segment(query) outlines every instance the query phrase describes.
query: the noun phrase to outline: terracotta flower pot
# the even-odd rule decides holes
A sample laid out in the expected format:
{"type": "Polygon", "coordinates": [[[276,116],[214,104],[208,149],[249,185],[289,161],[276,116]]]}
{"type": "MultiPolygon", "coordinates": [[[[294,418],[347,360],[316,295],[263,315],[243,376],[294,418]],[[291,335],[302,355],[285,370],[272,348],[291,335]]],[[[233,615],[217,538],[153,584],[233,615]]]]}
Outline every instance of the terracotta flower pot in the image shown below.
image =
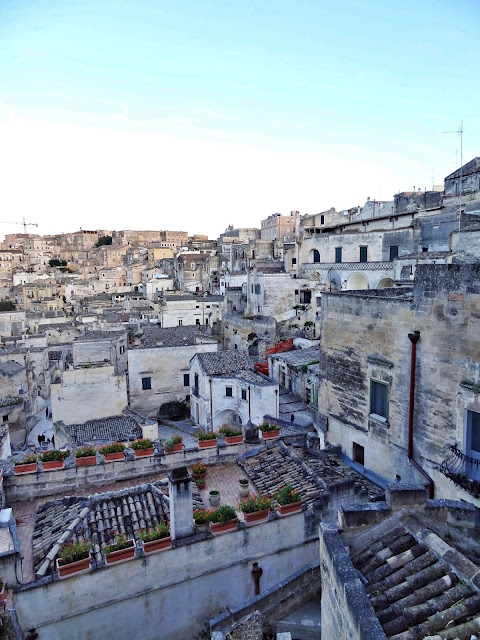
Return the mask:
{"type": "Polygon", "coordinates": [[[63,469],[64,467],[64,461],[62,460],[55,460],[57,461],[52,461],[42,462],[43,470],[56,470],[63,469]]]}
{"type": "Polygon", "coordinates": [[[235,518],[225,523],[210,523],[210,527],[212,535],[220,535],[236,529],[237,522],[235,518]]]}
{"type": "Polygon", "coordinates": [[[35,462],[26,464],[19,465],[15,465],[14,468],[14,473],[17,474],[35,473],[37,470],[37,464],[38,463],[35,462]]]}
{"type": "Polygon", "coordinates": [[[3,606],[5,602],[6,598],[6,587],[4,579],[3,581],[3,585],[1,590],[0,591],[0,606],[3,606]]]}
{"type": "Polygon", "coordinates": [[[173,449],[171,450],[164,449],[166,454],[171,454],[183,451],[184,450],[184,446],[183,443],[179,443],[181,444],[177,444],[173,445],[173,449]]]}
{"type": "Polygon", "coordinates": [[[240,435],[236,436],[227,436],[225,437],[225,441],[227,445],[233,445],[243,443],[243,435],[240,435]]]}
{"type": "Polygon", "coordinates": [[[145,457],[152,456],[154,452],[154,447],[150,447],[152,448],[144,449],[138,449],[134,450],[136,458],[140,458],[145,457]]]}
{"type": "Polygon", "coordinates": [[[132,559],[135,555],[135,545],[132,539],[133,546],[123,549],[116,551],[111,552],[105,555],[105,559],[107,565],[132,559]]]}
{"type": "Polygon", "coordinates": [[[210,448],[216,447],[217,443],[217,439],[213,439],[209,440],[199,440],[198,443],[199,449],[210,448]]]}
{"type": "Polygon", "coordinates": [[[154,552],[166,550],[171,548],[171,536],[163,538],[148,542],[143,542],[143,546],[145,554],[154,553],[154,552]]]}
{"type": "Polygon", "coordinates": [[[265,432],[260,430],[260,435],[261,439],[268,440],[273,439],[279,437],[280,433],[279,429],[276,430],[268,432],[265,432]]]}
{"type": "Polygon", "coordinates": [[[82,574],[90,571],[90,556],[78,561],[66,564],[61,564],[59,559],[56,560],[56,564],[59,577],[62,579],[71,575],[82,574]]]}
{"type": "Polygon", "coordinates": [[[278,515],[283,516],[291,515],[300,512],[302,509],[302,501],[297,502],[285,505],[281,505],[277,504],[277,511],[278,515]]]}
{"type": "Polygon", "coordinates": [[[266,509],[258,511],[251,513],[244,513],[244,521],[249,525],[254,524],[258,524],[267,521],[269,515],[270,509],[266,509]]]}
{"type": "Polygon", "coordinates": [[[120,452],[109,453],[105,454],[105,461],[108,462],[119,461],[124,460],[124,451],[120,452]]]}
{"type": "Polygon", "coordinates": [[[193,474],[193,476],[195,480],[197,483],[202,480],[205,479],[206,475],[206,471],[205,473],[199,474],[193,474]]]}
{"type": "Polygon", "coordinates": [[[76,458],[76,465],[77,467],[90,466],[94,466],[96,463],[96,455],[92,456],[87,456],[76,458]]]}

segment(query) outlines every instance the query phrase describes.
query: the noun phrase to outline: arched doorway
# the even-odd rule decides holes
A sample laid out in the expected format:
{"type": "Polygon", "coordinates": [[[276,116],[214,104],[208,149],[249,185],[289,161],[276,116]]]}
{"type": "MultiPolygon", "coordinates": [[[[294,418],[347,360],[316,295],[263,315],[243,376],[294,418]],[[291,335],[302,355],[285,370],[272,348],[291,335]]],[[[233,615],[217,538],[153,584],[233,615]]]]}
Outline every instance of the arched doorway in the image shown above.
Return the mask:
{"type": "Polygon", "coordinates": [[[233,410],[229,409],[217,412],[214,416],[214,428],[215,430],[224,424],[232,426],[238,427],[242,425],[242,420],[240,416],[233,410]]]}
{"type": "Polygon", "coordinates": [[[368,281],[365,275],[361,273],[353,273],[348,279],[346,289],[349,290],[363,290],[369,288],[368,281]]]}
{"type": "Polygon", "coordinates": [[[387,277],[382,277],[378,282],[376,286],[377,289],[394,287],[393,286],[393,281],[391,278],[387,277]]]}

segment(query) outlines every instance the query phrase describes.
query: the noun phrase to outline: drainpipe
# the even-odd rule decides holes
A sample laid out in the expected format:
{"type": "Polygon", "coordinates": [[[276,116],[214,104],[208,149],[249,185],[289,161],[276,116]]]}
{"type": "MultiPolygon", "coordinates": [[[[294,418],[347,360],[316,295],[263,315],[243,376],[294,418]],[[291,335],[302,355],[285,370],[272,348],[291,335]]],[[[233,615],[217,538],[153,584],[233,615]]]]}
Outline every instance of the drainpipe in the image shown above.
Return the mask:
{"type": "Polygon", "coordinates": [[[260,578],[263,573],[263,569],[259,567],[258,562],[254,562],[253,564],[253,568],[251,572],[251,574],[253,578],[255,586],[255,595],[259,595],[260,593],[260,578]]]}
{"type": "Polygon", "coordinates": [[[412,465],[422,474],[429,484],[429,498],[434,499],[434,483],[432,479],[420,465],[414,460],[413,453],[413,425],[414,411],[415,389],[416,359],[416,345],[420,337],[420,331],[412,331],[408,333],[408,337],[411,342],[411,366],[410,387],[409,410],[408,435],[408,458],[412,465]]]}
{"type": "Polygon", "coordinates": [[[213,431],[213,404],[212,385],[212,381],[211,377],[209,381],[210,387],[210,402],[211,422],[211,431],[213,431]]]}
{"type": "Polygon", "coordinates": [[[249,419],[250,424],[251,422],[251,388],[249,384],[248,389],[248,403],[249,419]]]}

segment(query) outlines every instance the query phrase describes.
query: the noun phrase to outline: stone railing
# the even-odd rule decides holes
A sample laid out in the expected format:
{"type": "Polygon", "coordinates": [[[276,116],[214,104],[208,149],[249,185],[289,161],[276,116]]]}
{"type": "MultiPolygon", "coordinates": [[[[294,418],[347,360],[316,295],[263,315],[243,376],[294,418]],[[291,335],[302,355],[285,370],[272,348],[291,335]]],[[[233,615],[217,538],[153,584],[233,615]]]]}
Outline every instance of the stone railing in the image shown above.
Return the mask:
{"type": "Polygon", "coordinates": [[[388,261],[382,261],[380,262],[367,262],[363,263],[359,262],[325,263],[304,263],[300,265],[300,269],[301,273],[320,270],[323,271],[331,269],[337,271],[348,270],[350,271],[393,270],[393,263],[388,261]]]}
{"type": "Polygon", "coordinates": [[[480,499],[480,461],[464,454],[455,445],[450,446],[451,455],[442,462],[439,468],[440,472],[455,483],[458,486],[462,488],[475,497],[480,499]]]}

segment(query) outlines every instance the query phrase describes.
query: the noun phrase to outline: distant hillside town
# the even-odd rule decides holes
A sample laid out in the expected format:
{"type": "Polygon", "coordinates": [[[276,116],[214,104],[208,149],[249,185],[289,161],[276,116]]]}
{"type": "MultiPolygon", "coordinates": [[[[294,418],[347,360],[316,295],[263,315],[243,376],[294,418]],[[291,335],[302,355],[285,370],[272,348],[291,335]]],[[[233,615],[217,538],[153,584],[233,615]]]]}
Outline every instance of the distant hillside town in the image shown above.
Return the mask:
{"type": "Polygon", "coordinates": [[[252,228],[230,226],[216,239],[174,230],[86,230],[43,236],[33,233],[7,234],[0,246],[0,579],[11,637],[30,639],[122,638],[242,640],[257,628],[282,640],[303,638],[400,640],[480,638],[480,159],[476,157],[430,190],[415,189],[340,211],[272,213],[252,228]]]}

